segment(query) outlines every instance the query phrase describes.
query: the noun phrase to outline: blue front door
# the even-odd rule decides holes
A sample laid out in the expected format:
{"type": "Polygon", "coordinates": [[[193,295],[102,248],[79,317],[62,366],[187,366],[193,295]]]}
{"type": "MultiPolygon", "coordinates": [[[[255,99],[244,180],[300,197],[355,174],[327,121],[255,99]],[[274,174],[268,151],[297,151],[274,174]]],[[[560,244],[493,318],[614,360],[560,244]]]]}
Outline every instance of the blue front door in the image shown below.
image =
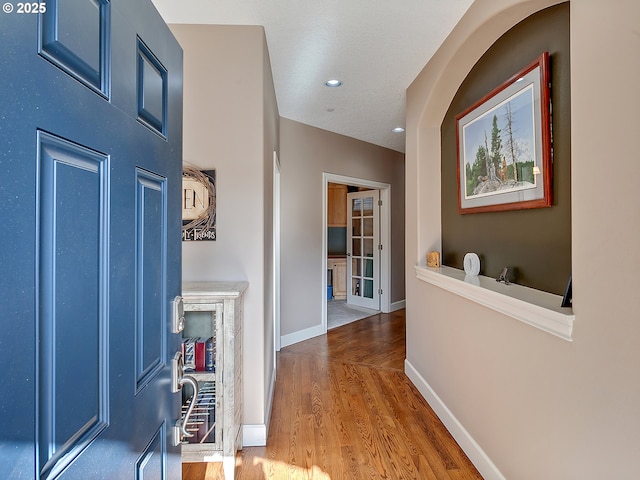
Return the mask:
{"type": "Polygon", "coordinates": [[[173,427],[179,415],[179,394],[171,394],[169,361],[180,344],[171,327],[171,300],[180,293],[180,204],[182,132],[182,51],[149,0],[43,0],[35,3],[5,2],[0,17],[0,376],[0,477],[14,479],[180,479],[180,453],[172,440],[173,427]]]}

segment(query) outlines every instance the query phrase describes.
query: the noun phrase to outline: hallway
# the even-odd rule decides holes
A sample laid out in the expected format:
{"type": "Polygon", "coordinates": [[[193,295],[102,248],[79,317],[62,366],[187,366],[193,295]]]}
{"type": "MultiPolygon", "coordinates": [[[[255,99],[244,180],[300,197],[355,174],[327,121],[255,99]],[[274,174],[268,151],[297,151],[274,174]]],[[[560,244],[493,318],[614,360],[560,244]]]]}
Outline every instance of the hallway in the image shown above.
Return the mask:
{"type": "MultiPolygon", "coordinates": [[[[238,457],[237,479],[257,480],[268,479],[316,479],[321,480],[356,479],[396,479],[477,480],[482,478],[402,371],[405,355],[405,310],[388,314],[378,314],[332,330],[328,334],[286,347],[278,355],[278,375],[267,447],[245,448],[238,457]]],[[[221,464],[184,464],[183,480],[221,479],[221,464]]]]}

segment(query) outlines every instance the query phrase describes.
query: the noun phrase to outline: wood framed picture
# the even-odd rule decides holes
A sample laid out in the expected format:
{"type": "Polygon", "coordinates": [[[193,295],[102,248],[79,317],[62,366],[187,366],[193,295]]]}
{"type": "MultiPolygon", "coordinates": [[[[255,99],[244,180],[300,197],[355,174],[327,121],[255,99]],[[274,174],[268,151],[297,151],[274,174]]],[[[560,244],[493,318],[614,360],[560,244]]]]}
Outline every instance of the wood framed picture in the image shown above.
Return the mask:
{"type": "Polygon", "coordinates": [[[534,61],[465,110],[456,116],[458,171],[458,213],[463,214],[548,207],[552,206],[552,168],[549,55],[547,51],[534,61]]]}
{"type": "Polygon", "coordinates": [[[184,164],[182,182],[182,241],[216,241],[216,170],[203,170],[184,164]]]}

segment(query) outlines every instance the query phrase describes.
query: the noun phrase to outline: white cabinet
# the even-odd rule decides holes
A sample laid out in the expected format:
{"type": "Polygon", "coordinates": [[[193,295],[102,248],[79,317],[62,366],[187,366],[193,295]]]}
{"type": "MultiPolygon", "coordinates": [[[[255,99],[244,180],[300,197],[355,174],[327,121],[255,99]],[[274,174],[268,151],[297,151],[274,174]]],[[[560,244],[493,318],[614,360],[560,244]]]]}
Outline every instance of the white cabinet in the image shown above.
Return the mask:
{"type": "MultiPolygon", "coordinates": [[[[205,345],[198,345],[198,371],[186,370],[187,374],[195,378],[200,389],[193,411],[187,424],[187,430],[194,435],[182,443],[182,462],[223,462],[226,480],[233,479],[235,474],[235,453],[242,448],[242,413],[243,409],[242,386],[242,347],[243,295],[248,286],[248,282],[184,282],[182,286],[185,324],[183,334],[184,339],[196,338],[205,345]],[[208,371],[203,371],[205,362],[200,360],[209,338],[213,352],[214,368],[209,364],[208,371]]],[[[193,398],[193,390],[185,386],[183,413],[193,398]]],[[[185,370],[189,364],[189,354],[185,351],[185,370]]]]}
{"type": "Polygon", "coordinates": [[[346,299],[347,293],[346,281],[347,267],[345,256],[340,258],[329,258],[327,262],[328,267],[327,268],[332,271],[333,298],[337,300],[342,300],[346,299]]]}

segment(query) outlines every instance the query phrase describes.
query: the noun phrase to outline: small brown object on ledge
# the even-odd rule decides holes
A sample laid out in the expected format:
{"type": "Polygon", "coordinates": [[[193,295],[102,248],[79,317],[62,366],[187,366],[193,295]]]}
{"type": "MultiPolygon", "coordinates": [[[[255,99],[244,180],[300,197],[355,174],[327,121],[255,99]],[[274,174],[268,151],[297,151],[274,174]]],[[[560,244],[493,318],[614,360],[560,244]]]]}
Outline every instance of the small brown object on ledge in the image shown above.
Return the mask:
{"type": "Polygon", "coordinates": [[[429,267],[438,268],[441,266],[440,261],[440,253],[436,251],[432,251],[427,254],[427,266],[429,267]]]}

